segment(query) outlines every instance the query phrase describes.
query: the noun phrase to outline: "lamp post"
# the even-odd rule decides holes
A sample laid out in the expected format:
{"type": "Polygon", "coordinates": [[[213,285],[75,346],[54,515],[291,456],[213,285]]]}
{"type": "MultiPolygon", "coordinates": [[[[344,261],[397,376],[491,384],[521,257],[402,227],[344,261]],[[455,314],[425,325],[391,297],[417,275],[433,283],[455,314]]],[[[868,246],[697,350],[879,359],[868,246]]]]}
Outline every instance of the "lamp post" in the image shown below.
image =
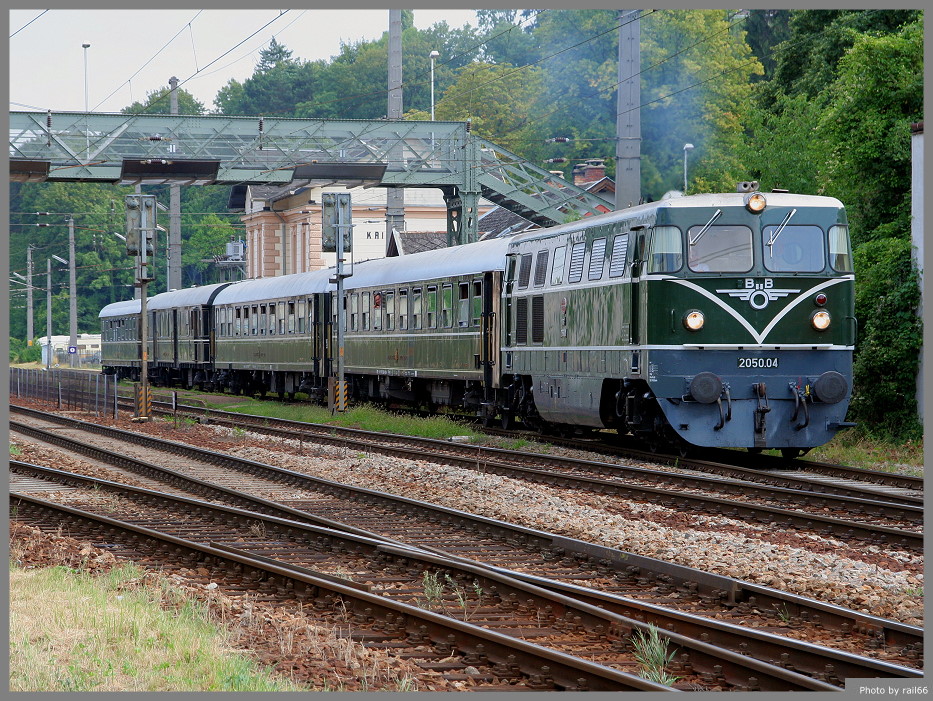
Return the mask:
{"type": "Polygon", "coordinates": [[[431,66],[431,121],[435,121],[435,91],[434,93],[435,83],[434,73],[435,67],[435,58],[439,57],[439,52],[435,50],[432,50],[429,55],[431,66]]]}
{"type": "Polygon", "coordinates": [[[688,152],[694,150],[694,145],[691,143],[687,143],[683,145],[684,157],[684,194],[686,194],[688,185],[688,152]]]}
{"type": "MultiPolygon", "coordinates": [[[[68,225],[69,255],[70,260],[66,261],[56,256],[52,256],[62,263],[68,265],[69,275],[69,348],[77,348],[77,311],[76,288],[76,265],[75,242],[75,231],[73,218],[70,214],[66,221],[68,225]]],[[[69,353],[69,364],[72,368],[79,360],[76,353],[69,353]]],[[[36,226],[41,227],[55,226],[54,224],[44,223],[37,223],[36,226]]],[[[36,212],[40,216],[50,216],[50,212],[36,212]]]]}
{"type": "Polygon", "coordinates": [[[86,133],[86,160],[90,161],[89,152],[89,134],[88,117],[89,111],[88,88],[88,57],[87,50],[91,45],[88,43],[83,43],[82,45],[84,56],[84,72],[85,94],[85,111],[86,133]]]}
{"type": "Polygon", "coordinates": [[[47,259],[47,335],[48,343],[47,368],[51,368],[52,344],[52,336],[51,332],[52,326],[51,322],[52,308],[52,302],[51,267],[51,260],[53,259],[64,265],[68,265],[70,261],[67,261],[58,256],[53,254],[50,259],[47,259]]]}

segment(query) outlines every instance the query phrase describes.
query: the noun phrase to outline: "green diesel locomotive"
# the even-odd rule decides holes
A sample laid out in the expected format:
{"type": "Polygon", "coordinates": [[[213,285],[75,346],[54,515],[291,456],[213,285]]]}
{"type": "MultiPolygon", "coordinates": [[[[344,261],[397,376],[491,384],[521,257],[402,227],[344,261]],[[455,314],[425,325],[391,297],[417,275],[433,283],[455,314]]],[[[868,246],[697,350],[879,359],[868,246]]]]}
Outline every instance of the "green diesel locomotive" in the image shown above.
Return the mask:
{"type": "MultiPolygon", "coordinates": [[[[739,192],[675,197],[520,235],[422,253],[355,264],[344,282],[344,373],[353,399],[470,413],[507,427],[516,422],[546,432],[577,432],[608,428],[641,436],[651,443],[779,449],[791,457],[826,442],[847,423],[855,329],[852,257],[844,206],[833,198],[758,191],[752,184],[740,184],[739,192]]],[[[166,357],[149,370],[155,381],[203,382],[228,391],[327,396],[335,369],[337,297],[333,269],[219,286],[208,293],[172,292],[153,298],[167,322],[155,324],[155,351],[173,338],[201,346],[195,361],[174,370],[166,357]],[[171,325],[192,317],[196,301],[201,325],[181,330],[171,325]]],[[[139,361],[127,351],[128,338],[108,338],[107,328],[136,329],[132,305],[120,303],[104,308],[104,371],[131,376],[139,361]]]]}

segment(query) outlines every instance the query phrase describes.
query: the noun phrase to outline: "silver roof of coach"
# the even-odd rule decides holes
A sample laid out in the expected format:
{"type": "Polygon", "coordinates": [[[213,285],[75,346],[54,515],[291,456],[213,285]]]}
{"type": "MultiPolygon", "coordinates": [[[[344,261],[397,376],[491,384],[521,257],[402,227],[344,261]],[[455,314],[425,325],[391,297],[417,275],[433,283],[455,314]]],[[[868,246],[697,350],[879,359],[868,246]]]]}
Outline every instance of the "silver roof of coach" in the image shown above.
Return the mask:
{"type": "Polygon", "coordinates": [[[345,267],[345,271],[354,273],[345,281],[345,289],[351,289],[383,285],[390,285],[432,278],[452,277],[458,275],[470,275],[494,270],[503,271],[509,244],[509,239],[493,239],[479,242],[390,258],[376,259],[345,267]]]}
{"type": "Polygon", "coordinates": [[[164,292],[147,299],[147,310],[197,306],[210,304],[214,295],[221,289],[234,283],[225,282],[164,292]]]}
{"type": "Polygon", "coordinates": [[[272,299],[298,297],[325,291],[333,287],[328,281],[333,274],[332,270],[324,269],[309,272],[241,281],[219,292],[212,303],[216,305],[234,304],[272,299]]]}
{"type": "Polygon", "coordinates": [[[139,299],[133,299],[112,303],[103,307],[99,313],[99,318],[125,316],[131,314],[138,314],[140,311],[141,303],[139,299]]]}

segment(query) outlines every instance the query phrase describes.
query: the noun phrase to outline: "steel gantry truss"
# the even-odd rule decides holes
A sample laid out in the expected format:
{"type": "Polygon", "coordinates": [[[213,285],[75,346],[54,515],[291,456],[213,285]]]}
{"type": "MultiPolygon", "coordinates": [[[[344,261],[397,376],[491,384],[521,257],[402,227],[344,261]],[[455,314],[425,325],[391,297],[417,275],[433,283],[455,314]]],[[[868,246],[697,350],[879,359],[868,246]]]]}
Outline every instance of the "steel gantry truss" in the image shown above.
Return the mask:
{"type": "Polygon", "coordinates": [[[468,123],[391,120],[331,120],[251,117],[10,112],[10,179],[22,181],[92,181],[125,184],[283,184],[296,180],[309,180],[324,184],[336,183],[410,187],[434,187],[442,189],[448,209],[448,238],[452,245],[477,240],[477,206],[481,196],[545,227],[607,210],[605,201],[496,145],[470,133],[468,123]]]}

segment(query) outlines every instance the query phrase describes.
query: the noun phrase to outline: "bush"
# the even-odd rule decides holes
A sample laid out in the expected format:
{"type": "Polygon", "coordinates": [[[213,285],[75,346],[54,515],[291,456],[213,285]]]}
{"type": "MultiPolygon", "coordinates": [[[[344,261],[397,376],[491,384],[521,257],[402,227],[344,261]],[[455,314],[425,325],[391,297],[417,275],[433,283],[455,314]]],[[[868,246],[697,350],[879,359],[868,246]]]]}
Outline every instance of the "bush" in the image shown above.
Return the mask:
{"type": "Polygon", "coordinates": [[[922,436],[922,428],[918,418],[915,392],[922,338],[922,320],[917,314],[920,297],[917,271],[911,260],[910,240],[889,238],[865,242],[854,251],[857,275],[855,309],[859,325],[853,370],[854,382],[851,414],[865,433],[894,440],[916,440],[922,436]]]}
{"type": "Polygon", "coordinates": [[[35,341],[31,347],[27,345],[22,339],[14,338],[9,338],[9,363],[16,363],[39,362],[41,359],[41,349],[35,341]]]}

